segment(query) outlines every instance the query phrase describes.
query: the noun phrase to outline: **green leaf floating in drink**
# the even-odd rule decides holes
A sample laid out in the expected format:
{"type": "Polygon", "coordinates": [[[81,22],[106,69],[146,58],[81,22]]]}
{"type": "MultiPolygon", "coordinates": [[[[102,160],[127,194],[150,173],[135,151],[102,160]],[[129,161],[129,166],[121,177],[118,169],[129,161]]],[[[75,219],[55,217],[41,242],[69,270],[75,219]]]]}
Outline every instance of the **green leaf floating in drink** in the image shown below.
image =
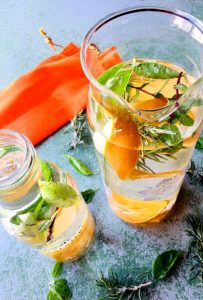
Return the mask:
{"type": "Polygon", "coordinates": [[[182,251],[176,250],[170,250],[162,253],[156,258],[152,265],[152,274],[155,279],[163,279],[170,273],[177,261],[182,255],[182,251]]]}
{"type": "Polygon", "coordinates": [[[165,134],[160,134],[159,139],[160,137],[160,140],[166,144],[166,145],[171,146],[178,144],[182,139],[181,140],[181,135],[179,130],[177,126],[173,124],[164,123],[160,128],[163,129],[170,131],[172,132],[169,134],[163,133],[165,134]]]}
{"type": "Polygon", "coordinates": [[[54,179],[53,170],[51,164],[49,162],[42,160],[40,161],[42,172],[42,173],[44,180],[50,182],[48,181],[53,181],[54,179]]]}
{"type": "Polygon", "coordinates": [[[134,71],[140,76],[143,76],[147,78],[156,79],[168,79],[177,78],[179,74],[178,72],[162,64],[157,63],[153,62],[145,62],[140,64],[139,64],[134,67],[134,71]]]}
{"type": "Polygon", "coordinates": [[[0,144],[0,159],[3,157],[7,154],[11,152],[21,151],[23,150],[19,147],[15,145],[11,145],[1,146],[0,144]]]}
{"type": "Polygon", "coordinates": [[[41,192],[43,198],[48,204],[53,205],[57,207],[60,207],[67,208],[79,202],[79,196],[75,189],[73,188],[69,185],[65,183],[55,182],[47,182],[39,180],[40,181],[38,181],[41,192]]]}

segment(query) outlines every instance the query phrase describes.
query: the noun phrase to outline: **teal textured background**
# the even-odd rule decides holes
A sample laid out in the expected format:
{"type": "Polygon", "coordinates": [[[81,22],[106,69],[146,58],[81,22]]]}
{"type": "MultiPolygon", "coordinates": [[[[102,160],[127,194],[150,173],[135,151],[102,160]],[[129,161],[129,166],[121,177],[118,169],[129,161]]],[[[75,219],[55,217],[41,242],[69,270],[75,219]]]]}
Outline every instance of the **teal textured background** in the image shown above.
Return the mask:
{"type": "MultiPolygon", "coordinates": [[[[87,255],[78,261],[65,266],[63,274],[70,284],[73,292],[73,300],[95,300],[102,295],[101,290],[95,286],[94,279],[99,275],[100,271],[107,272],[108,268],[112,266],[123,271],[135,268],[142,269],[149,266],[158,253],[170,248],[178,248],[186,250],[188,239],[184,233],[183,216],[189,211],[202,207],[203,185],[191,186],[186,178],[182,187],[173,215],[166,221],[158,225],[144,228],[129,226],[117,218],[111,211],[107,204],[106,198],[99,173],[99,169],[92,143],[87,129],[87,145],[78,147],[74,154],[77,158],[81,158],[98,174],[92,177],[84,177],[76,173],[68,164],[62,156],[67,153],[67,145],[71,138],[71,133],[63,135],[63,128],[36,147],[38,153],[41,157],[57,163],[71,174],[76,179],[81,190],[92,187],[100,188],[93,201],[89,206],[94,216],[97,226],[95,241],[87,255]]],[[[49,47],[44,43],[38,32],[39,27],[43,26],[53,39],[62,44],[67,44],[70,40],[79,44],[87,31],[98,19],[111,12],[134,5],[160,5],[184,10],[203,20],[203,2],[199,0],[153,1],[125,0],[121,1],[93,0],[80,1],[49,0],[6,1],[0,0],[0,26],[1,30],[0,39],[0,88],[6,86],[9,82],[30,69],[42,59],[51,54],[49,47]]],[[[17,241],[6,233],[2,226],[0,226],[0,300],[40,300],[45,299],[48,288],[48,283],[53,262],[39,254],[29,247],[17,241]]],[[[161,283],[150,298],[154,300],[198,300],[203,299],[202,289],[192,286],[187,282],[190,266],[188,262],[181,264],[174,275],[161,283]]],[[[202,151],[195,150],[194,161],[200,164],[202,157],[202,151]]]]}

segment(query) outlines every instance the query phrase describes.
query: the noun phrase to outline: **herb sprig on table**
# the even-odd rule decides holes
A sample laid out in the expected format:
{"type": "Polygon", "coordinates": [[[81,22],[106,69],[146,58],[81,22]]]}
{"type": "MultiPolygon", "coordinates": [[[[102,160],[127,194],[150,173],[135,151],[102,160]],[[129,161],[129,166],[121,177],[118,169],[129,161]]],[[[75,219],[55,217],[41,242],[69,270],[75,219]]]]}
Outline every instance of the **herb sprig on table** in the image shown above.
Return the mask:
{"type": "Polygon", "coordinates": [[[169,250],[158,255],[154,262],[153,262],[150,271],[146,272],[136,275],[134,271],[129,272],[122,280],[120,274],[111,271],[107,277],[102,273],[100,277],[96,280],[96,284],[100,287],[105,289],[107,292],[106,296],[100,298],[100,300],[109,299],[121,300],[125,299],[132,300],[136,297],[140,299],[147,297],[149,300],[148,295],[151,287],[155,287],[158,282],[163,279],[170,275],[178,260],[182,255],[182,251],[172,249],[174,250],[169,250]]]}
{"type": "Polygon", "coordinates": [[[192,268],[191,269],[191,276],[190,280],[197,280],[199,286],[203,287],[203,217],[200,213],[196,212],[197,213],[191,213],[185,216],[185,223],[186,227],[185,229],[187,234],[191,239],[189,249],[189,255],[193,258],[194,264],[192,268]]]}
{"type": "Polygon", "coordinates": [[[187,171],[187,175],[189,176],[190,183],[193,184],[198,184],[198,183],[203,181],[203,167],[201,166],[202,167],[197,167],[194,162],[195,161],[191,161],[191,163],[190,167],[187,171]]]}
{"type": "Polygon", "coordinates": [[[82,110],[77,114],[75,115],[71,121],[69,126],[65,129],[63,133],[65,134],[70,131],[71,128],[72,132],[72,139],[70,143],[69,144],[69,148],[68,150],[76,149],[78,145],[83,144],[84,144],[84,135],[85,131],[86,119],[85,115],[82,110]]]}
{"type": "Polygon", "coordinates": [[[196,146],[195,148],[199,149],[203,149],[203,137],[199,137],[197,141],[196,146]]]}
{"type": "Polygon", "coordinates": [[[47,300],[70,300],[72,297],[72,293],[69,287],[66,279],[62,278],[57,278],[62,275],[63,264],[59,262],[56,262],[52,270],[51,275],[53,279],[49,283],[49,291],[47,295],[47,300]]]}

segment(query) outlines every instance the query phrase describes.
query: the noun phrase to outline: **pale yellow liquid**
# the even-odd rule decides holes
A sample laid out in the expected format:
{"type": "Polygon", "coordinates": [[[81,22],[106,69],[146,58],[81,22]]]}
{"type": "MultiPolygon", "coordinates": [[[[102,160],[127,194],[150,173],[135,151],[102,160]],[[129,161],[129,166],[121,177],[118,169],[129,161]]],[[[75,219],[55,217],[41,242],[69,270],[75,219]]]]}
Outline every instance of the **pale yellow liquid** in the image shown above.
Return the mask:
{"type": "MultiPolygon", "coordinates": [[[[133,168],[134,157],[138,155],[141,147],[136,140],[136,134],[133,135],[133,124],[130,131],[131,122],[128,116],[125,118],[125,112],[116,113],[112,113],[113,109],[103,108],[98,102],[94,94],[88,106],[88,114],[93,132],[93,138],[102,170],[109,203],[110,206],[116,215],[125,221],[133,224],[154,223],[159,222],[169,213],[175,202],[180,188],[195,145],[202,128],[202,124],[194,124],[194,126],[188,127],[182,126],[178,121],[176,124],[180,131],[183,139],[183,145],[187,148],[180,150],[174,155],[175,159],[170,158],[162,163],[146,159],[146,163],[156,174],[136,168],[136,162],[133,168]],[[102,116],[94,125],[94,118],[91,117],[95,112],[98,117],[98,110],[102,116]],[[113,128],[106,130],[105,125],[110,122],[109,119],[113,121],[113,128]],[[122,124],[118,122],[118,118],[121,118],[122,124]],[[132,171],[128,166],[132,165],[132,171]],[[110,135],[108,131],[113,131],[110,135]],[[106,137],[106,131],[109,137],[106,137]]],[[[168,105],[167,100],[163,98],[157,99],[141,91],[140,90],[138,99],[130,104],[132,107],[147,110],[163,108],[168,105]]],[[[168,81],[167,85],[160,91],[167,98],[171,97],[176,93],[174,86],[177,82],[177,78],[168,81]]],[[[160,88],[164,84],[165,80],[151,80],[150,84],[143,88],[151,93],[156,93],[160,88]]],[[[133,77],[133,85],[139,87],[144,83],[150,80],[134,74],[133,77]]],[[[186,78],[182,77],[180,82],[188,86],[194,82],[193,78],[187,74],[186,78]]],[[[188,115],[195,120],[199,112],[199,107],[194,107],[189,111],[188,115]]],[[[160,62],[180,72],[184,71],[177,66],[164,62],[160,62]]],[[[130,90],[130,98],[134,96],[136,92],[135,88],[130,90]]],[[[138,115],[136,115],[140,122],[147,122],[138,115]]],[[[152,125],[161,126],[163,122],[151,123],[152,125]]],[[[155,147],[163,148],[163,144],[155,147]]],[[[148,150],[154,150],[149,147],[148,150]]]]}

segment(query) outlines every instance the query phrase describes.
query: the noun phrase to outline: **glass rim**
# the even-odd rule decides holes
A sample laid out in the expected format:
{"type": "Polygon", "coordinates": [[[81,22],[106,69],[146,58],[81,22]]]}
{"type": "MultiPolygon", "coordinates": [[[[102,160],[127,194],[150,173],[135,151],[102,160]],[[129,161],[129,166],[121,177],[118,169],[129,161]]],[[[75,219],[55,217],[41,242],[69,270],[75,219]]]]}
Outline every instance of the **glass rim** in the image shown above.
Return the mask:
{"type": "Polygon", "coordinates": [[[91,83],[103,93],[108,93],[112,97],[118,101],[122,105],[129,109],[133,112],[137,111],[138,112],[156,112],[173,106],[172,102],[166,106],[162,108],[148,110],[135,108],[132,109],[127,102],[125,102],[123,97],[118,95],[106,87],[100,84],[94,77],[89,70],[86,63],[86,53],[88,46],[89,41],[96,32],[105,25],[113,20],[126,15],[134,13],[143,12],[158,12],[177,16],[187,21],[197,28],[203,36],[203,22],[189,13],[180,10],[165,8],[167,7],[149,6],[134,6],[132,7],[126,8],[112,13],[105,16],[92,26],[85,36],[81,44],[80,57],[82,68],[86,76],[91,83]]]}

